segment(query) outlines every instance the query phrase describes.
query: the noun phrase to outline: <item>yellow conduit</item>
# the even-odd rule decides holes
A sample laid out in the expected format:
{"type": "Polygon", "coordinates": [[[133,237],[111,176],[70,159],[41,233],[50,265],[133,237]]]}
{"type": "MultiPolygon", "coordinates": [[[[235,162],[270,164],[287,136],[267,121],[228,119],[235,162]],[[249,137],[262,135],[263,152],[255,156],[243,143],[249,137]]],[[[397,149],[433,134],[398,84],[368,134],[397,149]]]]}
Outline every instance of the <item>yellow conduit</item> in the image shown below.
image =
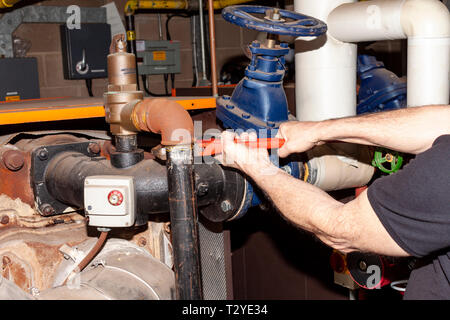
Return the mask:
{"type": "Polygon", "coordinates": [[[0,9],[3,8],[9,8],[13,6],[15,4],[21,0],[0,0],[0,9]]]}
{"type": "MultiPolygon", "coordinates": [[[[125,13],[133,13],[135,10],[140,9],[175,9],[183,10],[188,8],[188,0],[158,0],[152,1],[140,0],[131,0],[126,3],[125,8],[125,13]]],[[[250,2],[254,0],[214,0],[213,3],[214,9],[221,9],[227,6],[240,4],[250,2]]]]}

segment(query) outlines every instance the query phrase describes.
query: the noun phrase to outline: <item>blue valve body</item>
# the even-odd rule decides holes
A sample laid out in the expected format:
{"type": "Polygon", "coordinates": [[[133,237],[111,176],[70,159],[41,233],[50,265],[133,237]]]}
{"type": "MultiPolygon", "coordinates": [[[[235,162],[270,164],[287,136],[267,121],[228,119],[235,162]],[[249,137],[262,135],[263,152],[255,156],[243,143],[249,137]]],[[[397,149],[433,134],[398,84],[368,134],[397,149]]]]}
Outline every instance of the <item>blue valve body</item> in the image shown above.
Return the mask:
{"type": "MultiPolygon", "coordinates": [[[[287,99],[283,87],[283,79],[285,72],[285,62],[284,57],[289,51],[288,45],[283,43],[273,48],[265,48],[257,41],[253,41],[249,48],[252,54],[251,62],[245,71],[245,76],[236,87],[231,96],[222,96],[217,99],[216,117],[222,121],[224,127],[236,130],[255,130],[259,137],[274,137],[281,123],[288,120],[289,116],[287,99]]],[[[253,186],[248,183],[245,204],[236,218],[242,217],[249,208],[260,204],[261,200],[253,186]]],[[[300,177],[300,170],[298,162],[291,162],[284,165],[283,169],[296,178],[300,177]]],[[[278,158],[275,154],[271,159],[278,166],[278,158]]]]}
{"type": "MultiPolygon", "coordinates": [[[[245,77],[239,82],[231,96],[222,96],[217,99],[216,117],[222,121],[224,127],[239,130],[256,130],[259,137],[274,137],[281,123],[289,119],[288,103],[283,87],[283,80],[285,73],[285,55],[289,53],[289,47],[287,43],[282,43],[269,48],[254,40],[249,47],[252,54],[251,62],[245,71],[245,77]]],[[[249,6],[243,5],[226,7],[222,12],[223,18],[227,21],[245,28],[252,29],[273,34],[288,35],[296,37],[303,36],[320,36],[328,30],[325,23],[317,19],[299,13],[278,9],[280,20],[275,20],[268,17],[261,19],[251,15],[248,13],[261,14],[267,14],[272,8],[260,6],[249,6]]],[[[236,219],[243,216],[249,207],[257,205],[261,203],[257,190],[248,182],[245,202],[236,219]]],[[[296,178],[300,176],[299,162],[292,162],[279,164],[277,154],[271,158],[272,162],[296,178]]]]}
{"type": "Polygon", "coordinates": [[[357,114],[369,113],[404,108],[407,106],[406,99],[406,80],[399,78],[392,72],[386,69],[381,61],[377,61],[375,57],[367,55],[359,55],[357,69],[360,80],[360,87],[358,97],[357,114]]]}
{"type": "MultiPolygon", "coordinates": [[[[261,48],[260,42],[254,41],[249,47],[252,54],[252,59],[250,64],[245,71],[245,76],[236,87],[231,97],[227,96],[220,97],[217,101],[216,117],[223,122],[224,126],[228,128],[249,130],[250,129],[277,129],[281,123],[288,120],[288,110],[287,99],[283,88],[284,66],[285,62],[284,57],[290,50],[285,44],[270,49],[266,48],[261,48]]],[[[268,137],[273,136],[270,133],[268,137]]]]}

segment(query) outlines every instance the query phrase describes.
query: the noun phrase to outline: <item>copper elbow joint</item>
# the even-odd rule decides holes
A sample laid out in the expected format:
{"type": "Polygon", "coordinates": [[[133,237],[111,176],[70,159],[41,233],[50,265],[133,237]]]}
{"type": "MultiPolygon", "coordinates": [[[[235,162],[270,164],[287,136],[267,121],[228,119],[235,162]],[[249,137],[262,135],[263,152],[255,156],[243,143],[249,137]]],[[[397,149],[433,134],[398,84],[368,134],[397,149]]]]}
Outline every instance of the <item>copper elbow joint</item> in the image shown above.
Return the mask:
{"type": "Polygon", "coordinates": [[[134,106],[131,116],[131,119],[135,127],[140,131],[146,131],[161,134],[161,144],[166,146],[181,144],[192,144],[194,137],[194,128],[192,119],[187,111],[180,105],[174,101],[167,99],[145,99],[134,106]]]}

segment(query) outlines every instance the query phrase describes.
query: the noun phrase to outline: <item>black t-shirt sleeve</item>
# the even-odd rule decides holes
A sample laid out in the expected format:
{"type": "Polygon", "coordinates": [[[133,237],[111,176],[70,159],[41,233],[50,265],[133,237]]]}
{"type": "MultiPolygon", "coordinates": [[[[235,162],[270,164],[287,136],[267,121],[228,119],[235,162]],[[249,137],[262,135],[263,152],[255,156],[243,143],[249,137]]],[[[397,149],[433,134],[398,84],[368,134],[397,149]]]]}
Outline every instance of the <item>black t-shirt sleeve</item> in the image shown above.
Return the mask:
{"type": "Polygon", "coordinates": [[[433,252],[450,247],[450,135],[443,135],[438,138],[430,149],[418,155],[401,170],[394,174],[377,179],[368,189],[368,198],[371,205],[384,227],[396,243],[404,250],[410,254],[417,257],[425,256],[433,252]]]}

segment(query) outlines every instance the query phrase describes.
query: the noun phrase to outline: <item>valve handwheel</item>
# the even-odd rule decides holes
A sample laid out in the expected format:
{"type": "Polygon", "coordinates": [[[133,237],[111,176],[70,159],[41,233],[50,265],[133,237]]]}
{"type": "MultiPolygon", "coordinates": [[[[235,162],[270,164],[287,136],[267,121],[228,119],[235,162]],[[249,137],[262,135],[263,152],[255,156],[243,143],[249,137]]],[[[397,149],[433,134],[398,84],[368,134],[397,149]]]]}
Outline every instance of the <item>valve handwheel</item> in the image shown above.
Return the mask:
{"type": "Polygon", "coordinates": [[[252,29],[271,34],[285,35],[297,37],[302,36],[318,36],[325,33],[328,30],[326,24],[320,20],[306,15],[286,10],[262,6],[239,5],[237,6],[231,6],[227,7],[222,10],[222,15],[225,20],[229,22],[245,28],[252,29]],[[265,18],[259,18],[251,14],[265,14],[265,18]]]}
{"type": "Polygon", "coordinates": [[[400,169],[403,163],[403,157],[397,152],[386,150],[380,148],[375,151],[374,155],[374,159],[372,161],[372,165],[380,169],[382,172],[390,174],[394,173],[400,169]]]}

